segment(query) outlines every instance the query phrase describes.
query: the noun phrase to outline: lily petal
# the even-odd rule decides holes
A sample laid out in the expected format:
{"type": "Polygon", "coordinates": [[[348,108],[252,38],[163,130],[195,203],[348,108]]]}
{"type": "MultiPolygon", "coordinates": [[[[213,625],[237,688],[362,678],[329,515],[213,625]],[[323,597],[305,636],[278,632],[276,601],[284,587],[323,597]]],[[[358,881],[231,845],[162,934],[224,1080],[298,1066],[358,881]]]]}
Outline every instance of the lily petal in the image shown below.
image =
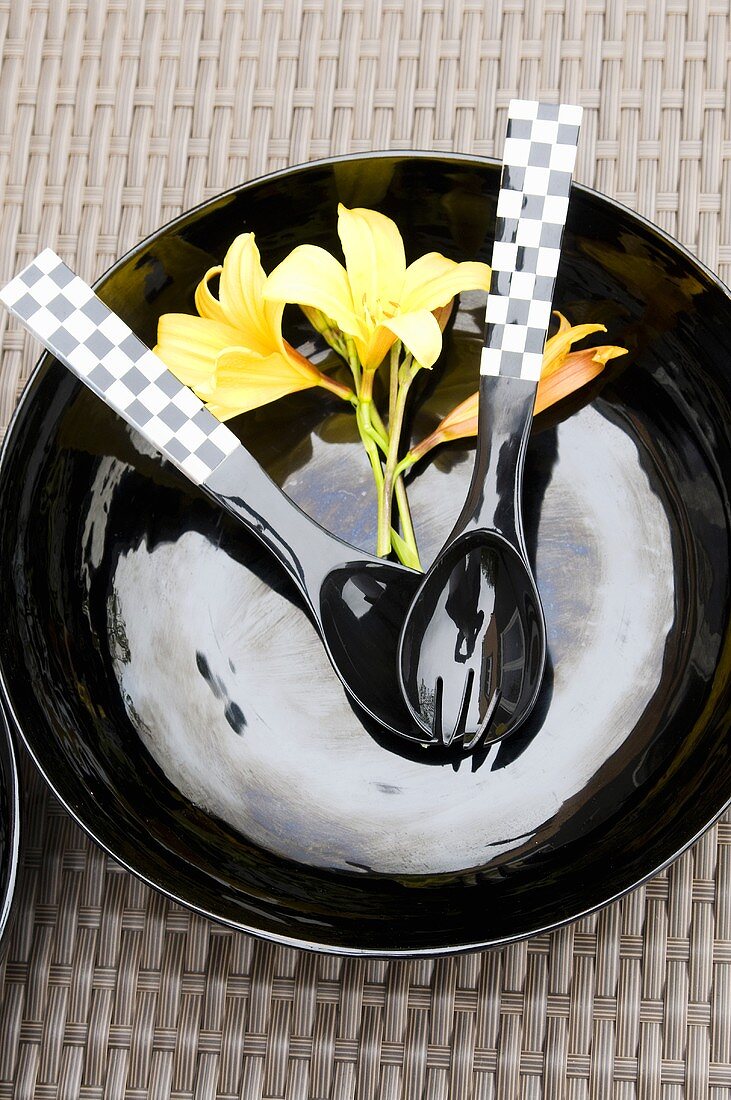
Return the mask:
{"type": "MultiPolygon", "coordinates": [[[[628,354],[628,349],[619,346],[607,345],[603,345],[587,350],[594,353],[592,357],[594,362],[600,362],[604,365],[613,358],[621,357],[623,355],[628,354]]],[[[576,352],[571,355],[579,355],[584,354],[583,352],[576,352]]]]}
{"type": "Polygon", "coordinates": [[[219,288],[220,302],[229,323],[235,325],[240,331],[239,342],[264,355],[279,347],[282,351],[281,336],[281,314],[284,306],[273,306],[263,302],[262,297],[266,279],[261,263],[259,251],[252,233],[238,235],[231,245],[225,257],[219,288]]]}
{"type": "Polygon", "coordinates": [[[468,437],[476,436],[478,428],[479,392],[475,392],[449,412],[439,423],[433,432],[410,449],[409,456],[412,464],[416,462],[436,446],[442,443],[468,437]]]}
{"type": "Polygon", "coordinates": [[[489,290],[490,280],[490,269],[488,265],[473,261],[458,263],[432,251],[420,257],[407,268],[404,280],[401,302],[402,309],[407,312],[423,309],[433,311],[445,305],[461,291],[475,289],[489,290]]]}
{"type": "Polygon", "coordinates": [[[422,309],[413,312],[403,313],[383,321],[382,326],[388,328],[404,345],[413,356],[414,360],[422,367],[430,368],[439,356],[442,346],[442,334],[438,321],[428,309],[422,309]]]}
{"type": "Polygon", "coordinates": [[[296,247],[271,273],[266,281],[263,292],[264,299],[270,302],[293,303],[317,308],[328,317],[333,319],[340,330],[352,336],[361,336],[361,327],[355,315],[350,287],[345,269],[334,257],[322,247],[304,244],[296,247]]]}
{"type": "Polygon", "coordinates": [[[441,431],[443,440],[453,440],[477,434],[478,425],[479,393],[477,391],[453,409],[442,421],[437,430],[441,431]]]}
{"type": "Polygon", "coordinates": [[[227,347],[240,341],[240,333],[232,327],[210,319],[183,314],[164,314],[158,320],[158,341],[154,351],[181,382],[194,388],[208,380],[214,371],[218,355],[227,347]]]}
{"type": "Polygon", "coordinates": [[[543,379],[549,377],[562,363],[573,344],[588,336],[597,332],[606,332],[606,327],[601,324],[588,324],[571,326],[559,312],[560,323],[558,332],[546,341],[544,352],[541,377],[543,379]]]}
{"type": "Polygon", "coordinates": [[[222,265],[209,268],[196,288],[195,295],[195,305],[198,312],[201,317],[226,323],[226,315],[220,302],[213,294],[208,285],[210,280],[222,273],[222,265]]]}
{"type": "MultiPolygon", "coordinates": [[[[548,408],[582,387],[599,375],[608,361],[627,353],[627,349],[617,346],[607,345],[569,353],[550,374],[542,374],[537,390],[534,408],[534,416],[548,408]]],[[[475,392],[449,412],[440,422],[434,431],[411,449],[410,456],[414,463],[436,446],[444,442],[476,436],[478,428],[479,392],[475,392]]]]}
{"type": "Polygon", "coordinates": [[[433,311],[435,317],[442,333],[444,332],[451,316],[454,305],[454,297],[445,305],[433,311]]]}
{"type": "Polygon", "coordinates": [[[367,307],[375,314],[379,300],[384,309],[397,308],[406,270],[405,254],[402,237],[395,223],[388,217],[377,211],[363,208],[348,209],[342,204],[338,204],[338,232],[345,257],[347,273],[353,300],[357,308],[367,307]]]}
{"type": "Polygon", "coordinates": [[[367,339],[357,338],[354,341],[359,360],[364,370],[369,371],[376,370],[380,365],[397,338],[391,326],[386,328],[386,324],[380,324],[372,330],[367,339]]]}
{"type": "Polygon", "coordinates": [[[596,347],[568,354],[560,365],[553,372],[542,376],[537,389],[534,411],[534,416],[538,414],[590,382],[602,372],[607,361],[627,353],[625,348],[613,346],[596,347]]]}
{"type": "Polygon", "coordinates": [[[290,393],[309,388],[317,384],[318,372],[314,371],[308,376],[293,370],[287,359],[277,353],[266,356],[262,356],[245,347],[230,347],[219,355],[212,380],[213,386],[210,407],[219,410],[213,414],[226,419],[274,401],[290,393]]]}
{"type": "Polygon", "coordinates": [[[288,393],[321,384],[349,400],[350,390],[329,379],[283,339],[281,325],[284,302],[264,301],[263,294],[266,278],[253,234],[240,234],[228,249],[223,265],[210,268],[196,289],[196,307],[200,315],[166,314],[159,319],[157,353],[182,382],[192,387],[214,412],[223,419],[274,400],[288,393]],[[220,275],[218,297],[211,291],[209,282],[220,275]]]}

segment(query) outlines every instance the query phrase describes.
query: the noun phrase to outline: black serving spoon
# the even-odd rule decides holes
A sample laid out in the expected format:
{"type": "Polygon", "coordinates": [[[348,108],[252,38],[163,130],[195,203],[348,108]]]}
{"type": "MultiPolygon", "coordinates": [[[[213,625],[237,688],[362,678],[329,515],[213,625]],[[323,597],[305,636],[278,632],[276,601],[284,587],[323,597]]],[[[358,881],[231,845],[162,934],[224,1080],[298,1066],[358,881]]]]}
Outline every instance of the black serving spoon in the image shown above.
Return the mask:
{"type": "Polygon", "coordinates": [[[306,601],[333,668],[352,697],[378,724],[407,739],[422,742],[432,739],[413,720],[401,697],[397,672],[397,644],[402,620],[421,580],[421,574],[400,565],[364,553],[330,533],[311,519],[273,482],[225,424],[218,421],[199,400],[130,329],[52,250],[46,249],[0,292],[0,299],[34,336],[87,386],[192,481],[254,533],[284,567],[306,601]]]}
{"type": "Polygon", "coordinates": [[[404,699],[416,722],[437,742],[447,746],[460,741],[465,750],[507,735],[527,717],[537,698],[545,664],[546,640],[543,610],[526,552],[521,512],[522,474],[550,315],[581,118],[581,107],[510,101],[486,321],[486,335],[481,360],[477,449],[473,476],[464,508],[449,538],[421,584],[403,625],[399,646],[399,673],[404,699]]]}

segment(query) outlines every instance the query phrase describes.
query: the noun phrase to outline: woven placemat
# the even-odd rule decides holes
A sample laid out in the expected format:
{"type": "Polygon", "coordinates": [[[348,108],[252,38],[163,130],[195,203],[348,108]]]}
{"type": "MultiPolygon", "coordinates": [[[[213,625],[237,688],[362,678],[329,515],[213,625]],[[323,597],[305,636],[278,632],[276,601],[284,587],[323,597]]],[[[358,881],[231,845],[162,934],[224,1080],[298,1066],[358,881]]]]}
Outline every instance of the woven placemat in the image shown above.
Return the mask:
{"type": "MultiPolygon", "coordinates": [[[[0,279],[4,280],[44,245],[52,245],[90,281],[147,232],[208,195],[265,171],[332,153],[401,146],[491,154],[511,95],[560,97],[586,106],[577,177],[622,200],[676,235],[728,281],[731,277],[731,116],[728,0],[575,0],[446,0],[270,0],[0,0],[0,279]]],[[[149,890],[89,843],[24,761],[27,830],[15,921],[0,957],[0,1097],[73,1098],[421,1098],[634,1098],[726,1100],[731,1096],[731,824],[727,817],[669,870],[597,916],[504,950],[431,963],[345,960],[276,947],[210,924],[149,890]]],[[[0,422],[5,426],[37,352],[3,314],[0,422]]]]}

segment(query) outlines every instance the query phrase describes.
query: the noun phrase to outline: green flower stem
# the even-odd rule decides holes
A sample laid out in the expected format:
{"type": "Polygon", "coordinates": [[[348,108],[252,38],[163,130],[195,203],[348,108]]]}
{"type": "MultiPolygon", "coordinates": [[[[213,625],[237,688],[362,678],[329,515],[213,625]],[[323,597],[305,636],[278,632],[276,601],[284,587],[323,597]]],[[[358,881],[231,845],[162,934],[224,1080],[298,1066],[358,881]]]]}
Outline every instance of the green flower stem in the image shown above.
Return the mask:
{"type": "Polygon", "coordinates": [[[319,309],[300,304],[300,308],[313,327],[325,340],[333,350],[348,362],[350,358],[345,335],[338,329],[336,323],[319,309]]]}
{"type": "Polygon", "coordinates": [[[398,393],[399,375],[399,360],[401,349],[401,341],[395,341],[390,350],[389,404],[389,410],[388,414],[389,422],[389,426],[393,424],[396,408],[398,393]]]}
{"type": "MultiPolygon", "coordinates": [[[[413,560],[421,568],[418,550],[405,485],[401,476],[395,475],[394,487],[400,521],[402,538],[411,551],[413,560]]],[[[389,425],[393,425],[396,415],[399,387],[399,361],[402,345],[400,341],[396,341],[391,347],[389,365],[390,369],[389,384],[389,425]]],[[[400,549],[396,548],[398,554],[400,549]]]]}
{"type": "Polygon", "coordinates": [[[405,484],[402,476],[398,475],[395,480],[395,493],[400,519],[402,537],[413,553],[416,568],[422,569],[420,558],[411,516],[405,484]]]}
{"type": "MultiPolygon", "coordinates": [[[[419,554],[408,501],[405,485],[399,473],[395,479],[394,492],[397,503],[401,527],[402,537],[412,552],[414,562],[419,562],[419,554]]],[[[370,409],[372,423],[376,430],[377,434],[376,440],[384,455],[388,454],[389,440],[389,435],[375,404],[372,402],[370,409]]],[[[398,547],[394,545],[397,555],[401,558],[398,547]]],[[[419,563],[418,568],[422,568],[419,563]]]]}
{"type": "MultiPolygon", "coordinates": [[[[403,422],[403,408],[399,418],[400,423],[396,439],[393,443],[391,432],[387,429],[372,398],[375,371],[362,371],[353,340],[346,336],[346,357],[356,383],[357,395],[354,400],[358,430],[371,466],[377,495],[377,510],[379,521],[377,552],[380,556],[387,556],[392,549],[391,526],[391,499],[396,496],[403,540],[409,550],[411,563],[419,563],[419,556],[405,488],[403,481],[398,475],[393,476],[389,493],[389,503],[386,507],[384,493],[385,480],[380,451],[387,460],[390,454],[393,462],[394,449],[397,458],[400,432],[400,426],[403,422]]],[[[391,370],[389,411],[391,424],[392,408],[395,412],[399,391],[399,377],[398,359],[401,347],[399,342],[392,350],[390,360],[391,370]]],[[[404,364],[408,371],[412,358],[408,356],[404,364]]],[[[410,385],[410,376],[405,389],[410,385]]],[[[407,398],[404,392],[403,401],[407,398]]]]}
{"type": "MultiPolygon", "coordinates": [[[[395,482],[395,497],[397,502],[401,528],[402,537],[412,553],[412,561],[419,562],[419,555],[405,486],[401,477],[397,476],[395,482]]],[[[384,456],[388,454],[389,444],[389,434],[385,426],[375,403],[370,403],[370,410],[371,423],[375,431],[374,437],[384,456]]],[[[401,557],[398,546],[394,546],[397,556],[401,557]]],[[[419,563],[418,568],[422,568],[419,563]]]]}
{"type": "Polygon", "coordinates": [[[381,509],[381,502],[383,494],[384,478],[378,446],[372,434],[372,427],[369,423],[369,416],[368,403],[359,403],[356,407],[356,419],[362,442],[371,465],[377,494],[379,514],[381,509]]]}
{"type": "Polygon", "coordinates": [[[360,398],[362,382],[360,362],[353,338],[343,334],[346,357],[355,381],[356,392],[360,398]]]}
{"type": "Polygon", "coordinates": [[[369,407],[370,417],[370,423],[373,429],[374,438],[385,457],[388,451],[389,438],[389,434],[385,426],[375,403],[371,402],[369,407]]]}
{"type": "Polygon", "coordinates": [[[378,508],[380,512],[384,480],[379,447],[386,453],[388,443],[373,421],[372,414],[374,410],[371,399],[373,379],[362,371],[353,339],[344,335],[346,357],[356,384],[356,398],[355,402],[356,422],[362,442],[371,466],[377,495],[378,508]]]}
{"type": "Polygon", "coordinates": [[[321,333],[329,345],[342,357],[347,359],[347,349],[341,333],[332,328],[328,327],[321,333]]]}
{"type": "MultiPolygon", "coordinates": [[[[372,401],[372,392],[374,375],[374,371],[363,371],[359,386],[358,401],[356,408],[357,421],[362,441],[370,462],[375,482],[377,497],[377,514],[381,515],[384,487],[384,477],[379,448],[387,449],[387,443],[375,426],[373,419],[375,407],[372,401]]],[[[384,557],[390,551],[391,545],[389,531],[389,542],[385,554],[379,554],[384,557]]],[[[353,355],[355,350],[353,345],[353,355]]]]}
{"type": "Polygon", "coordinates": [[[362,427],[367,433],[386,454],[388,446],[388,435],[382,421],[372,400],[373,383],[375,372],[371,371],[361,371],[353,339],[348,338],[349,348],[349,363],[352,371],[357,380],[357,406],[361,411],[361,417],[362,427]]]}
{"type": "Polygon", "coordinates": [[[375,376],[375,371],[364,369],[359,390],[359,397],[361,401],[370,404],[372,401],[373,387],[375,376]]]}
{"type": "Polygon", "coordinates": [[[423,456],[420,454],[415,454],[413,450],[411,450],[405,455],[397,465],[395,471],[396,476],[401,476],[423,456]]]}
{"type": "Polygon", "coordinates": [[[399,446],[407,397],[413,376],[408,358],[399,372],[401,376],[398,383],[393,417],[389,424],[389,446],[386,460],[383,489],[379,500],[377,546],[377,554],[384,557],[391,549],[391,524],[392,504],[398,458],[399,446]]]}
{"type": "Polygon", "coordinates": [[[377,416],[377,410],[370,397],[364,398],[358,400],[357,409],[360,420],[361,438],[365,434],[373,444],[375,448],[375,454],[380,467],[380,456],[378,452],[379,446],[386,454],[388,450],[388,437],[381,434],[374,423],[374,412],[377,416]]]}
{"type": "Polygon", "coordinates": [[[365,433],[375,449],[375,453],[378,459],[380,466],[380,456],[378,455],[379,439],[379,435],[373,423],[372,414],[374,406],[370,400],[366,401],[360,400],[357,407],[363,432],[365,433]]]}

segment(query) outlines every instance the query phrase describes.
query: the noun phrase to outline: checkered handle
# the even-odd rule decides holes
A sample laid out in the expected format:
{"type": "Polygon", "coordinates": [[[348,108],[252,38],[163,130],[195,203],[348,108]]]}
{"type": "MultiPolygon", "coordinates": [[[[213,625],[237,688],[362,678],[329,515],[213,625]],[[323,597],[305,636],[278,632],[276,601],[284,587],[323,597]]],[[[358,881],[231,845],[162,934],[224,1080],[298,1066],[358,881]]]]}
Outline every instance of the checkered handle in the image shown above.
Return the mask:
{"type": "Polygon", "coordinates": [[[205,482],[228,455],[241,446],[235,435],[205,408],[196,395],[179,381],[129,327],[97,297],[89,286],[69,269],[52,250],[47,249],[0,291],[0,299],[34,336],[92,390],[197,485],[205,482]]]}
{"type": "Polygon", "coordinates": [[[509,106],[507,135],[504,148],[502,177],[498,200],[496,234],[493,250],[491,285],[487,300],[485,344],[481,356],[481,374],[517,377],[536,384],[540,378],[544,346],[548,329],[583,108],[567,104],[551,105],[532,101],[512,100],[509,106]]]}

